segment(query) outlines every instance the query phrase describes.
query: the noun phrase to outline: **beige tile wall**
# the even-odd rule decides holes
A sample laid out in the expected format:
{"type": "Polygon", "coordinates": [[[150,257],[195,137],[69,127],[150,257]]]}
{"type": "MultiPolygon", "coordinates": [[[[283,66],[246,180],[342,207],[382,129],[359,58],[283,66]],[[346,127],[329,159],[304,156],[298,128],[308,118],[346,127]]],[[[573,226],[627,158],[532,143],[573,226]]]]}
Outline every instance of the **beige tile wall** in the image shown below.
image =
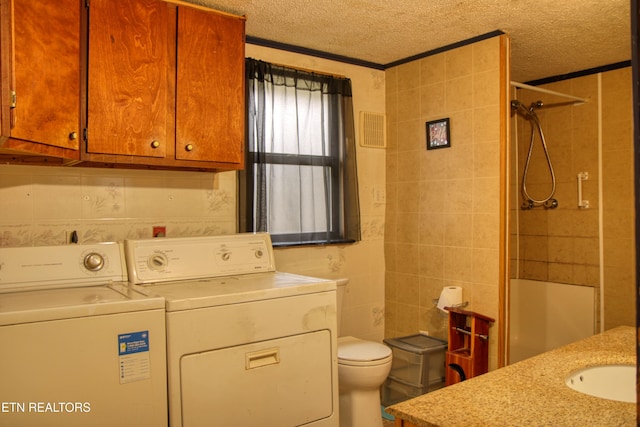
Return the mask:
{"type": "MultiPolygon", "coordinates": [[[[587,103],[576,105],[561,105],[568,99],[519,89],[515,96],[528,106],[533,101],[544,100],[546,107],[538,111],[556,175],[559,207],[553,211],[540,208],[525,211],[519,208],[523,200],[520,188],[530,137],[530,124],[520,116],[512,119],[513,143],[512,155],[518,154],[518,160],[512,159],[511,182],[512,205],[511,210],[511,276],[521,278],[599,287],[601,282],[600,257],[599,207],[602,202],[603,227],[604,309],[605,329],[635,323],[635,245],[633,177],[633,161],[631,68],[621,69],[544,85],[544,88],[589,99],[587,103]],[[583,199],[590,201],[588,210],[577,208],[577,176],[578,172],[589,172],[589,179],[583,182],[583,199]],[[602,187],[603,201],[599,200],[599,158],[598,112],[599,102],[602,110],[602,187]]],[[[550,177],[538,135],[537,135],[527,182],[532,197],[541,197],[550,191],[550,177]]],[[[599,291],[596,307],[599,313],[599,291]]]]}
{"type": "MultiPolygon", "coordinates": [[[[556,209],[535,208],[530,210],[520,209],[523,198],[521,188],[525,163],[530,144],[531,123],[520,115],[514,116],[517,138],[512,139],[514,153],[519,155],[512,172],[517,178],[512,180],[513,214],[518,215],[517,222],[519,229],[519,264],[511,272],[513,277],[547,281],[595,286],[599,285],[598,192],[598,87],[596,74],[584,77],[559,82],[543,86],[548,89],[588,99],[587,103],[571,105],[566,98],[519,89],[516,97],[527,106],[538,100],[544,101],[545,107],[536,111],[541,123],[556,178],[556,190],[554,197],[559,202],[556,209]],[[590,205],[588,209],[579,209],[577,197],[577,175],[581,172],[588,172],[589,179],[583,182],[583,199],[588,200],[590,205]]],[[[540,138],[535,127],[535,139],[527,176],[527,188],[531,197],[540,200],[548,197],[552,188],[552,180],[540,138]]]]}
{"type": "Polygon", "coordinates": [[[71,232],[77,231],[80,243],[88,243],[152,237],[153,226],[165,225],[169,236],[190,236],[234,233],[236,228],[235,172],[209,173],[149,171],[2,165],[0,169],[0,247],[61,245],[69,243],[71,232]]]}
{"type": "Polygon", "coordinates": [[[632,76],[630,67],[602,74],[602,122],[603,134],[602,143],[603,195],[604,293],[604,328],[608,329],[621,325],[635,326],[635,295],[636,271],[634,171],[632,76]]]}
{"type": "MultiPolygon", "coordinates": [[[[500,86],[501,65],[501,39],[496,37],[398,66],[387,70],[387,104],[389,146],[387,153],[387,224],[385,231],[386,289],[386,337],[395,337],[427,331],[434,336],[446,338],[448,318],[440,313],[433,303],[445,285],[463,286],[463,300],[470,302],[468,309],[497,319],[499,294],[500,198],[500,86]],[[425,121],[450,117],[451,129],[451,147],[427,151],[425,121]]],[[[492,356],[490,366],[496,366],[497,328],[494,324],[491,340],[492,356]]]]}

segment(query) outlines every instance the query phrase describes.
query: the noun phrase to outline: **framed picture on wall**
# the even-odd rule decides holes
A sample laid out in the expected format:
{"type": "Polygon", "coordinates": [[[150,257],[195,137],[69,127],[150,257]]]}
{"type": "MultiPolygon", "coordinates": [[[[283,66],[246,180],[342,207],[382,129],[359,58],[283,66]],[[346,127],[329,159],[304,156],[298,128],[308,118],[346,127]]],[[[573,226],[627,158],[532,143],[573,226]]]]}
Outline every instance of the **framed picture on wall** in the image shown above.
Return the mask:
{"type": "Polygon", "coordinates": [[[427,150],[450,147],[451,146],[450,133],[450,124],[449,117],[437,120],[426,122],[427,150]]]}

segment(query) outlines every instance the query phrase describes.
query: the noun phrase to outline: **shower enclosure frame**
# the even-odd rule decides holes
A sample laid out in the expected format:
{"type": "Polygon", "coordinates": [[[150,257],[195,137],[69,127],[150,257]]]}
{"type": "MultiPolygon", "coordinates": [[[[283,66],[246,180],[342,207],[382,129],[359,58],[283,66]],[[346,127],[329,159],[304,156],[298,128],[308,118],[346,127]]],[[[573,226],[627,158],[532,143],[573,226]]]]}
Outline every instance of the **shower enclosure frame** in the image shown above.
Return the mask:
{"type": "MultiPolygon", "coordinates": [[[[565,98],[569,100],[568,102],[561,102],[549,104],[549,106],[555,106],[580,105],[591,101],[592,100],[547,89],[511,81],[509,85],[513,88],[524,89],[565,98]]],[[[603,274],[603,261],[602,240],[603,236],[602,227],[602,203],[598,203],[599,215],[599,229],[600,248],[599,253],[600,277],[597,291],[599,294],[599,328],[601,332],[604,325],[604,304],[603,285],[604,281],[603,274]]],[[[601,159],[602,141],[602,114],[600,102],[596,100],[598,111],[598,155],[599,161],[598,170],[598,176],[602,178],[602,163],[601,159]]],[[[510,277],[507,277],[507,290],[506,295],[507,307],[510,296],[510,277]]],[[[598,98],[601,98],[601,76],[598,74],[598,98]]],[[[602,201],[602,184],[598,181],[598,188],[599,200],[602,201]]],[[[509,341],[510,327],[508,320],[505,332],[507,335],[507,342],[509,341]]],[[[516,257],[517,260],[515,268],[519,270],[518,266],[520,258],[519,253],[516,257]]],[[[510,308],[507,308],[506,320],[510,318],[510,308]]],[[[506,353],[507,361],[509,352],[507,344],[506,353]]],[[[519,251],[518,246],[516,243],[516,251],[519,251]]],[[[515,277],[521,277],[518,272],[515,277]]],[[[594,333],[599,331],[594,328],[594,333]]],[[[516,224],[517,230],[520,224],[516,224]]],[[[519,229],[516,233],[519,237],[519,229]]],[[[511,93],[513,96],[513,89],[511,93]]]]}

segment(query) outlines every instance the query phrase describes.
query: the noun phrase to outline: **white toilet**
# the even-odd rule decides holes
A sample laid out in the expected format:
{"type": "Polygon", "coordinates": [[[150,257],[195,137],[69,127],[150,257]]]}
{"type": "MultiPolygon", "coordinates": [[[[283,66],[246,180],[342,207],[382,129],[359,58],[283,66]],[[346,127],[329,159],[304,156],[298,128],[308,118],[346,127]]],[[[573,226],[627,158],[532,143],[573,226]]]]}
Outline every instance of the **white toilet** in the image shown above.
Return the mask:
{"type": "MultiPolygon", "coordinates": [[[[390,372],[392,357],[391,349],[383,344],[364,340],[349,336],[338,337],[338,368],[340,427],[382,427],[382,420],[380,408],[380,388],[390,372]]],[[[340,334],[342,305],[348,279],[338,279],[337,302],[338,333],[340,334]]]]}

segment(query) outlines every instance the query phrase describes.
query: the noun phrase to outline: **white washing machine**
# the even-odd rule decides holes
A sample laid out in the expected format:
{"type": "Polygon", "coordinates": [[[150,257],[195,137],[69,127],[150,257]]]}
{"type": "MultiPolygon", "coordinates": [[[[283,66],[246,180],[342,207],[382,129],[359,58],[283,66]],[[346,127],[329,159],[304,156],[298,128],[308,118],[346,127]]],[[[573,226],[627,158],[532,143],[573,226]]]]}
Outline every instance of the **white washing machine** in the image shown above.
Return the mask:
{"type": "Polygon", "coordinates": [[[122,244],[106,243],[91,245],[75,245],[48,247],[0,248],[0,426],[167,426],[166,348],[163,298],[147,296],[128,287],[122,244]]]}
{"type": "Polygon", "coordinates": [[[205,237],[139,240],[125,241],[125,247],[130,281],[136,284],[134,288],[164,297],[166,301],[167,350],[170,426],[199,426],[285,427],[292,426],[337,427],[339,422],[338,406],[336,288],[335,281],[277,272],[275,268],[271,239],[267,233],[205,237]]]}

